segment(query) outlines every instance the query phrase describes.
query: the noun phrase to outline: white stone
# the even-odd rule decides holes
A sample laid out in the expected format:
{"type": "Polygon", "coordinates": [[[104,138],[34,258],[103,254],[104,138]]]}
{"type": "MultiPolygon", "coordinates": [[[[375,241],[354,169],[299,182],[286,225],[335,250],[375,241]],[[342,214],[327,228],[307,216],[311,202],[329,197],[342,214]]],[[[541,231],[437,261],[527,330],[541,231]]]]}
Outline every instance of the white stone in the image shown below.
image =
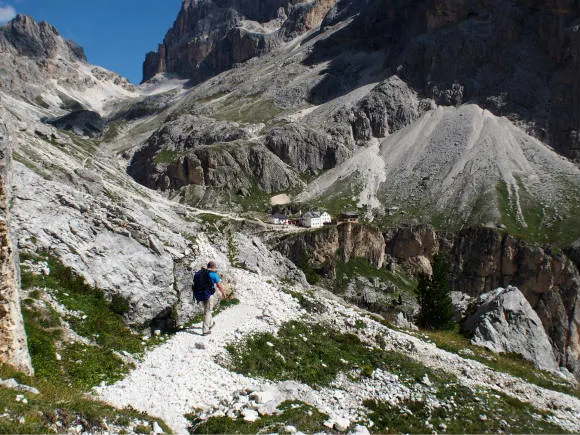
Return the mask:
{"type": "Polygon", "coordinates": [[[331,419],[324,421],[323,425],[328,428],[331,429],[334,427],[335,421],[331,419]]]}
{"type": "Polygon", "coordinates": [[[0,386],[1,385],[7,388],[13,389],[17,388],[19,384],[18,383],[15,379],[11,378],[0,382],[0,386]]]}
{"type": "Polygon", "coordinates": [[[259,392],[255,392],[251,394],[250,395],[250,399],[254,400],[256,403],[260,404],[264,404],[269,402],[275,400],[276,396],[275,392],[273,391],[263,391],[259,392]]]}
{"type": "Polygon", "coordinates": [[[15,389],[19,391],[27,392],[33,394],[40,394],[40,391],[34,387],[33,387],[26,385],[21,384],[15,387],[15,389]]]}
{"type": "Polygon", "coordinates": [[[350,425],[350,421],[349,420],[345,418],[340,417],[335,419],[334,425],[334,429],[340,432],[344,432],[347,431],[350,425]]]}
{"type": "Polygon", "coordinates": [[[260,418],[258,412],[254,410],[250,409],[243,409],[241,413],[243,417],[244,421],[250,422],[254,422],[258,420],[260,418]]]}

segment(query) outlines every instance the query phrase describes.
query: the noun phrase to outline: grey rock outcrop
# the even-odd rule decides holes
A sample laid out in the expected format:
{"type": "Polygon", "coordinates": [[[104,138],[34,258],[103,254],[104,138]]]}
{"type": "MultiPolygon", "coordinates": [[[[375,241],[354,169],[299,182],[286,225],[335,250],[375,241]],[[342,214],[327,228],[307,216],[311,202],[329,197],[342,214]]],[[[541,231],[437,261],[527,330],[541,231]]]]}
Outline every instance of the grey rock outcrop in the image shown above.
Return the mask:
{"type": "Polygon", "coordinates": [[[495,352],[519,353],[526,359],[532,362],[541,369],[553,371],[559,369],[556,361],[550,341],[537,314],[522,293],[515,287],[508,286],[506,289],[500,288],[492,292],[483,294],[476,300],[474,311],[466,320],[463,325],[464,329],[472,335],[472,343],[489,349],[495,352]]]}
{"type": "Polygon", "coordinates": [[[128,173],[140,183],[153,188],[164,190],[177,190],[185,186],[194,185],[228,189],[236,193],[246,195],[256,186],[267,192],[274,192],[284,190],[299,181],[280,159],[259,143],[250,141],[249,133],[237,123],[225,121],[216,121],[207,117],[192,115],[184,115],[168,124],[152,136],[144,147],[135,153],[129,166],[128,173]]]}
{"type": "Polygon", "coordinates": [[[105,128],[105,121],[97,112],[86,110],[79,110],[55,119],[45,121],[59,129],[71,131],[80,136],[85,136],[94,138],[102,136],[105,128]]]}
{"type": "Polygon", "coordinates": [[[337,0],[317,0],[306,2],[295,0],[270,0],[258,2],[245,0],[188,0],[183,2],[181,10],[174,24],[165,37],[157,52],[148,53],[143,65],[143,81],[146,81],[158,73],[175,73],[182,77],[192,79],[194,83],[198,83],[251,58],[265,54],[285,40],[296,36],[317,26],[337,0]]]}
{"type": "Polygon", "coordinates": [[[578,239],[568,247],[565,250],[566,255],[571,259],[579,270],[580,270],[580,239],[578,239]]]}
{"type": "Polygon", "coordinates": [[[33,370],[27,344],[20,304],[20,277],[18,261],[18,254],[13,237],[9,230],[11,194],[10,182],[11,178],[11,165],[12,153],[8,131],[4,123],[0,121],[0,362],[11,365],[17,369],[28,374],[33,374],[33,370]]]}
{"type": "Polygon", "coordinates": [[[44,116],[54,117],[63,115],[63,111],[80,110],[86,108],[100,110],[115,96],[122,96],[134,90],[134,86],[119,75],[96,66],[89,66],[83,49],[75,43],[62,37],[55,27],[45,22],[37,22],[30,16],[18,15],[11,21],[0,27],[0,69],[2,76],[0,83],[0,90],[32,104],[42,111],[44,116]],[[100,97],[105,100],[97,101],[100,97]]]}
{"type": "Polygon", "coordinates": [[[351,155],[352,151],[349,147],[348,143],[344,143],[327,133],[318,131],[306,125],[291,124],[286,126],[273,128],[266,137],[266,147],[281,159],[301,173],[309,172],[315,174],[323,170],[331,169],[351,155]]]}
{"type": "Polygon", "coordinates": [[[58,31],[55,27],[44,21],[39,23],[29,16],[19,14],[11,21],[0,28],[0,51],[14,51],[17,55],[38,59],[56,58],[57,54],[72,60],[87,61],[83,48],[72,41],[62,39],[58,31]],[[59,54],[59,47],[64,48],[59,54]]]}

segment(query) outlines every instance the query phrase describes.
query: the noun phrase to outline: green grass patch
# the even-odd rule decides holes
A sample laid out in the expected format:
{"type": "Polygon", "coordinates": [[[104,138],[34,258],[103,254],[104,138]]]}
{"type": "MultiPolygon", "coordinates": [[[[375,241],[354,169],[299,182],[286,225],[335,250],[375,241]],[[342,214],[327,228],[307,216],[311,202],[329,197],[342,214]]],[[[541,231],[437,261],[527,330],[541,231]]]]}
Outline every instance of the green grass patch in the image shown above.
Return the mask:
{"type": "Polygon", "coordinates": [[[399,266],[395,266],[390,269],[384,268],[377,268],[364,259],[354,258],[347,262],[337,260],[335,269],[336,277],[332,284],[334,292],[341,295],[347,294],[347,300],[363,308],[386,317],[391,318],[401,312],[411,315],[414,311],[417,303],[416,289],[417,289],[418,280],[399,266]],[[374,288],[376,298],[370,302],[365,296],[360,286],[374,288]],[[362,278],[368,279],[363,283],[359,282],[362,278]]]}
{"type": "Polygon", "coordinates": [[[165,149],[161,150],[155,155],[154,160],[155,164],[171,164],[177,161],[181,157],[182,153],[178,151],[172,150],[165,149]]]}
{"type": "Polygon", "coordinates": [[[195,103],[200,104],[204,104],[212,102],[225,96],[229,94],[228,92],[223,91],[219,91],[209,96],[208,96],[200,98],[196,100],[195,99],[195,103]]]}
{"type": "Polygon", "coordinates": [[[578,186],[573,184],[568,180],[559,180],[563,188],[563,197],[557,210],[547,205],[543,205],[535,199],[534,195],[526,191],[519,179],[517,192],[522,213],[526,226],[518,217],[517,205],[515,197],[515,188],[508,185],[504,182],[498,184],[496,191],[503,224],[509,233],[519,238],[532,242],[552,243],[560,247],[567,246],[580,237],[580,203],[569,200],[576,194],[578,186]]]}
{"type": "MultiPolygon", "coordinates": [[[[15,414],[25,419],[0,417],[0,432],[11,433],[45,433],[66,432],[73,426],[81,425],[85,432],[106,431],[105,418],[108,423],[126,427],[135,419],[158,421],[162,427],[166,427],[163,422],[131,410],[117,410],[86,397],[85,392],[102,382],[110,383],[121,379],[132,366],[117,354],[124,351],[139,355],[146,349],[140,338],[129,330],[118,313],[113,312],[102,291],[87,284],[84,279],[50,255],[21,252],[21,285],[28,296],[23,299],[22,312],[35,378],[28,378],[5,367],[0,370],[0,377],[14,376],[17,380],[40,389],[41,395],[25,394],[29,402],[25,409],[19,409],[20,403],[14,401],[14,390],[7,397],[0,387],[0,408],[13,409],[15,414]],[[72,313],[62,319],[42,294],[47,293],[72,313]],[[50,270],[49,276],[37,275],[28,269],[29,262],[46,262],[50,270]],[[74,332],[86,338],[87,342],[71,340],[65,336],[64,319],[74,332]]],[[[155,345],[161,339],[151,339],[148,345],[155,345]]]]}
{"type": "Polygon", "coordinates": [[[211,417],[204,421],[200,420],[196,414],[187,414],[186,418],[191,422],[190,433],[201,434],[245,434],[268,433],[282,433],[285,426],[289,425],[293,426],[298,430],[305,433],[311,433],[322,432],[324,429],[323,423],[327,420],[328,416],[320,412],[314,407],[299,401],[285,401],[278,406],[278,413],[264,416],[255,422],[250,423],[245,421],[241,418],[234,419],[226,417],[211,417]]]}
{"type": "Polygon", "coordinates": [[[354,258],[347,262],[339,261],[336,262],[336,269],[335,290],[340,293],[344,292],[349,282],[354,278],[360,276],[368,278],[378,278],[382,283],[391,284],[401,291],[409,293],[415,293],[417,286],[417,282],[416,278],[409,274],[399,267],[394,267],[392,271],[385,268],[377,268],[364,259],[358,258],[354,258]]]}
{"type": "Polygon", "coordinates": [[[37,95],[34,99],[34,102],[39,106],[45,109],[49,109],[50,108],[50,104],[49,104],[45,101],[41,95],[37,95]]]}
{"type": "Polygon", "coordinates": [[[109,124],[105,133],[102,139],[103,142],[110,142],[118,137],[126,123],[126,120],[116,120],[109,124]]]}
{"type": "Polygon", "coordinates": [[[495,353],[483,347],[471,344],[470,340],[456,331],[421,331],[420,335],[428,337],[440,348],[453,353],[459,353],[464,357],[474,359],[495,370],[507,373],[544,388],[565,393],[580,398],[580,388],[579,388],[548,372],[538,369],[535,365],[518,354],[495,353]],[[468,354],[461,352],[467,349],[472,351],[468,354]]]}
{"type": "Polygon", "coordinates": [[[13,152],[13,156],[14,160],[22,164],[28,168],[42,177],[45,178],[45,174],[30,160],[24,156],[16,152],[13,152]]]}
{"type": "MultiPolygon", "coordinates": [[[[338,216],[342,213],[348,211],[358,211],[362,216],[364,209],[358,207],[359,196],[363,186],[356,173],[336,182],[320,197],[304,204],[304,208],[315,210],[325,210],[332,216],[338,216]]],[[[316,176],[303,174],[304,181],[308,183],[316,178],[316,176]]]]}
{"type": "Polygon", "coordinates": [[[259,333],[250,337],[244,342],[230,344],[226,347],[231,357],[231,369],[244,375],[261,377],[272,380],[295,380],[311,385],[324,386],[329,384],[339,372],[349,372],[356,373],[360,376],[369,376],[376,367],[387,370],[400,376],[401,380],[413,385],[426,374],[446,382],[453,378],[441,372],[436,372],[400,353],[367,346],[355,334],[341,333],[325,325],[293,321],[283,325],[276,336],[269,333],[259,333]]]}
{"type": "Polygon", "coordinates": [[[326,311],[326,308],[323,303],[313,298],[307,296],[300,292],[292,290],[282,286],[281,290],[286,293],[290,295],[297,300],[300,306],[307,311],[311,313],[322,313],[326,311]]]}
{"type": "Polygon", "coordinates": [[[370,411],[367,417],[375,423],[371,430],[376,433],[429,433],[433,431],[451,433],[555,433],[566,433],[562,428],[546,420],[549,414],[538,410],[527,404],[499,392],[484,390],[473,391],[468,388],[458,385],[439,390],[437,397],[444,402],[446,406],[433,407],[421,400],[407,400],[396,406],[373,400],[368,400],[363,403],[370,411]]]}

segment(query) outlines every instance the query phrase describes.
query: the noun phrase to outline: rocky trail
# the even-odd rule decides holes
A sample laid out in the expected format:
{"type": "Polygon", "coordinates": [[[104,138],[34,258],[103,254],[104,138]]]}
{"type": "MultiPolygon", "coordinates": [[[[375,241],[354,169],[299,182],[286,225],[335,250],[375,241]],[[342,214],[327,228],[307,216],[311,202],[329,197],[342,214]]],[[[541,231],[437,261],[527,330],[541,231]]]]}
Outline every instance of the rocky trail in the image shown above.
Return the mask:
{"type": "Polygon", "coordinates": [[[580,432],[580,400],[564,394],[542,388],[506,374],[497,372],[476,361],[437,348],[434,344],[403,332],[393,330],[369,318],[366,312],[349,306],[336,298],[316,297],[328,307],[323,315],[310,315],[300,307],[295,299],[281,290],[274,277],[265,277],[237,269],[231,271],[240,303],[214,316],[215,325],[210,336],[201,336],[201,324],[195,324],[179,332],[165,343],[151,351],[125,379],[113,385],[93,389],[99,397],[117,406],[131,406],[163,419],[177,433],[186,433],[189,422],[183,415],[194,411],[204,418],[227,415],[233,417],[240,415],[250,422],[264,413],[271,412],[284,400],[301,400],[313,405],[329,415],[329,425],[356,422],[363,414],[363,400],[376,397],[396,403],[417,392],[386,372],[377,369],[365,384],[354,383],[341,373],[330,387],[316,388],[294,381],[275,382],[259,378],[243,376],[228,369],[225,346],[258,332],[274,332],[285,322],[303,317],[315,322],[327,322],[339,330],[358,334],[366,342],[373,343],[377,334],[385,337],[385,348],[404,353],[429,367],[454,374],[461,384],[472,389],[482,388],[497,391],[551,412],[550,421],[571,432],[580,432]],[[363,330],[354,328],[355,323],[364,319],[367,326],[363,330]]]}

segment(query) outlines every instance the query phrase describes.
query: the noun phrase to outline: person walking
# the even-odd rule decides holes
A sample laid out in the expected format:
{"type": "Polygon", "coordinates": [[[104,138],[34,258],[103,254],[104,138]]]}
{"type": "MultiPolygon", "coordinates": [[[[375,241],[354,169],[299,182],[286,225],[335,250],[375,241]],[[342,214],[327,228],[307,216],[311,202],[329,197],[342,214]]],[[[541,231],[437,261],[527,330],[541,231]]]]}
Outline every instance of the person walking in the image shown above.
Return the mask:
{"type": "Polygon", "coordinates": [[[219,276],[217,272],[217,267],[215,261],[209,261],[205,270],[203,269],[195,274],[208,274],[204,277],[200,278],[201,282],[207,280],[206,287],[209,287],[207,294],[206,292],[207,298],[204,297],[200,298],[196,297],[203,305],[203,320],[202,335],[209,335],[215,323],[212,318],[212,311],[217,301],[215,293],[215,288],[216,286],[219,290],[223,299],[226,299],[225,292],[219,276]]]}

